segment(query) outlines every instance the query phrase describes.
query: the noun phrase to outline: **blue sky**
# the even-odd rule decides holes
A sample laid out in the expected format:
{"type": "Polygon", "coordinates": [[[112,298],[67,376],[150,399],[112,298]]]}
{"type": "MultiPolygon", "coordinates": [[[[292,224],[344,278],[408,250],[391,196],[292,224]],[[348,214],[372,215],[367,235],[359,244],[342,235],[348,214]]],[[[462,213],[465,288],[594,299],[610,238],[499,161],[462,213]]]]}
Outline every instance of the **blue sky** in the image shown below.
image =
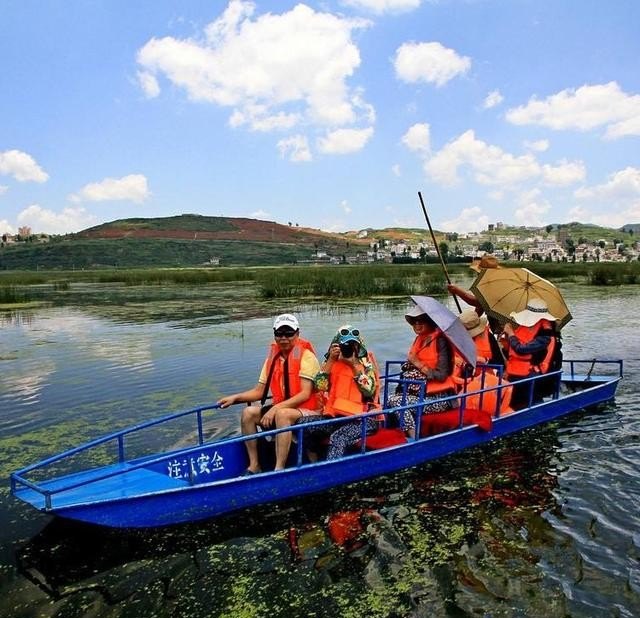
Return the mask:
{"type": "Polygon", "coordinates": [[[14,232],[25,224],[36,232],[63,233],[126,217],[154,217],[188,213],[256,218],[336,231],[372,228],[425,226],[416,191],[422,191],[434,228],[451,231],[479,231],[494,221],[523,226],[579,221],[615,227],[640,221],[640,3],[635,0],[378,0],[271,1],[69,0],[23,0],[2,3],[0,30],[0,232],[14,232]]]}

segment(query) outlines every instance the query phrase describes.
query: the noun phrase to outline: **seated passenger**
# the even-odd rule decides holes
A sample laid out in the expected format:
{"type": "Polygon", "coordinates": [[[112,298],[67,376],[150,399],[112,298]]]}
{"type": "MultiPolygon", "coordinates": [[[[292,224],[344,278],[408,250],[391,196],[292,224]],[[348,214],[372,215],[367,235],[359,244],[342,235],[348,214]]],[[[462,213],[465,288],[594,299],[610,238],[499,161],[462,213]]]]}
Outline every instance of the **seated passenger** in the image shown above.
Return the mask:
{"type": "MultiPolygon", "coordinates": [[[[472,338],[476,347],[477,357],[477,363],[484,364],[500,365],[504,367],[505,361],[498,343],[489,329],[486,318],[479,316],[476,311],[469,309],[464,311],[460,314],[459,318],[472,338]]],[[[454,365],[454,378],[464,378],[467,367],[467,363],[456,350],[454,365]]]]}
{"type": "MultiPolygon", "coordinates": [[[[274,342],[270,346],[267,357],[263,364],[258,382],[252,389],[223,397],[218,402],[222,408],[238,403],[248,403],[241,413],[241,429],[243,435],[256,433],[258,426],[266,428],[291,426],[299,417],[310,416],[320,419],[319,402],[313,387],[313,380],[319,369],[319,365],[312,344],[299,336],[299,324],[297,318],[289,313],[277,316],[273,325],[274,342]],[[272,405],[265,405],[270,388],[273,396],[272,405]]],[[[283,432],[276,435],[276,469],[284,469],[288,455],[291,441],[291,432],[283,432]]],[[[261,471],[258,455],[258,448],[255,440],[245,441],[249,462],[246,474],[253,474],[261,471]]]]}
{"type": "MultiPolygon", "coordinates": [[[[339,328],[330,345],[320,370],[315,379],[316,388],[324,395],[323,418],[349,417],[356,416],[379,408],[378,394],[379,390],[379,374],[375,357],[367,350],[359,330],[348,324],[339,328]]],[[[350,446],[357,444],[362,437],[362,420],[338,423],[334,426],[327,424],[321,430],[312,432],[316,436],[320,433],[329,434],[328,460],[342,457],[350,446]]],[[[364,422],[367,436],[374,433],[379,426],[375,417],[367,417],[364,422]]],[[[316,419],[301,418],[298,423],[309,422],[316,419]]]]}
{"type": "MultiPolygon", "coordinates": [[[[405,314],[405,318],[412,327],[416,336],[407,356],[407,360],[402,366],[401,379],[422,382],[422,390],[420,384],[398,385],[395,392],[387,402],[388,407],[398,407],[421,402],[422,414],[445,412],[455,407],[456,403],[453,398],[442,402],[442,398],[455,394],[455,383],[452,377],[454,365],[454,351],[448,340],[434,322],[417,304],[405,314]],[[421,389],[424,396],[421,400],[421,389]]],[[[395,413],[408,436],[415,437],[415,407],[395,413]]]]}
{"type": "MultiPolygon", "coordinates": [[[[559,341],[555,326],[556,318],[548,312],[547,304],[541,298],[531,297],[523,311],[510,313],[511,317],[516,324],[516,329],[509,323],[505,325],[504,331],[508,338],[506,374],[508,381],[516,383],[529,377],[548,373],[554,352],[559,345],[559,341]]],[[[511,406],[516,410],[528,407],[530,398],[533,404],[540,403],[544,394],[541,384],[536,380],[533,384],[533,394],[531,395],[532,383],[516,384],[513,391],[511,406]]]]}

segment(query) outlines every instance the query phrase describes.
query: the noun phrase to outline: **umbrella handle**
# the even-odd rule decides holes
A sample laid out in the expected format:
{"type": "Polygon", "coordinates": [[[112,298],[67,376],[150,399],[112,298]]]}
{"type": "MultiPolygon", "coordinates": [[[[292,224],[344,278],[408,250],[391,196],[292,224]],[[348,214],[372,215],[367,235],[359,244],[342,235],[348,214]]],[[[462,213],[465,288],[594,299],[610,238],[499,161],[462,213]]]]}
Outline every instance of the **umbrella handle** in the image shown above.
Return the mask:
{"type": "MultiPolygon", "coordinates": [[[[438,245],[431,225],[429,219],[423,199],[422,195],[420,191],[418,191],[419,198],[426,222],[432,238],[434,245],[442,267],[447,283],[451,284],[452,283],[438,245]]],[[[456,296],[454,294],[453,297],[459,313],[462,313],[462,309],[456,296]]]]}

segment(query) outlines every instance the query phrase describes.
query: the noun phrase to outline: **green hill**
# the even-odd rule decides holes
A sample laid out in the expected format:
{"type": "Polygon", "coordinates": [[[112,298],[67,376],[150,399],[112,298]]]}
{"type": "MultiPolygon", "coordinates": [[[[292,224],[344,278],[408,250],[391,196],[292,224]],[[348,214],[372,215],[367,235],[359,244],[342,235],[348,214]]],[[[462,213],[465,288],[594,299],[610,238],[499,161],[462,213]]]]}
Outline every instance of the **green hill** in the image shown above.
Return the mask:
{"type": "Polygon", "coordinates": [[[332,255],[352,254],[369,243],[365,240],[359,240],[346,234],[333,234],[302,227],[252,219],[182,215],[174,217],[118,220],[62,237],[52,237],[48,243],[24,242],[6,245],[0,249],[0,270],[159,267],[191,267],[209,264],[213,258],[219,258],[221,265],[241,265],[245,266],[291,264],[301,260],[309,260],[316,250],[321,249],[332,255]]]}

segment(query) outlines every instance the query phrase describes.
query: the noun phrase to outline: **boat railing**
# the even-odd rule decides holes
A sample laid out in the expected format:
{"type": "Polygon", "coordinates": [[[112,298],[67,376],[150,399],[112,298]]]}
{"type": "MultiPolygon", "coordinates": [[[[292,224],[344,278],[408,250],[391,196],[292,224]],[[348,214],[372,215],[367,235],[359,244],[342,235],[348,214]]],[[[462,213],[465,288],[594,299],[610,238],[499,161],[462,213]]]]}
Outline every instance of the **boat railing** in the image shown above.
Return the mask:
{"type": "MultiPolygon", "coordinates": [[[[367,451],[367,418],[384,416],[383,426],[391,415],[402,417],[402,412],[413,409],[416,422],[415,440],[421,439],[419,418],[424,404],[424,382],[422,382],[419,401],[411,403],[406,401],[396,407],[370,411],[357,416],[324,419],[309,423],[264,431],[257,434],[230,437],[215,441],[205,441],[202,418],[204,412],[219,408],[219,404],[211,404],[171,414],[117,431],[21,469],[11,474],[11,489],[14,493],[19,485],[44,495],[46,508],[51,509],[51,498],[56,494],[123,473],[123,466],[116,466],[99,475],[92,475],[90,480],[72,480],[68,483],[60,483],[57,487],[45,488],[25,476],[31,473],[46,468],[71,457],[114,441],[117,445],[117,462],[126,465],[126,472],[169,462],[179,452],[182,457],[197,453],[204,446],[218,446],[243,443],[250,440],[273,437],[283,432],[292,431],[296,437],[296,467],[304,464],[306,432],[319,429],[329,425],[336,426],[357,420],[361,423],[360,453],[367,451]],[[128,461],[126,455],[126,437],[146,429],[194,414],[196,419],[198,442],[192,446],[128,461]]],[[[569,372],[556,371],[545,376],[556,376],[559,389],[560,378],[588,382],[592,379],[591,375],[594,364],[618,365],[617,376],[611,375],[610,379],[621,379],[623,367],[621,360],[565,360],[569,367],[569,372]],[[577,373],[576,367],[582,364],[590,367],[586,375],[577,373]]],[[[511,387],[510,383],[506,382],[474,392],[463,392],[441,398],[442,401],[457,401],[459,418],[458,428],[462,428],[467,399],[471,396],[511,387]]],[[[400,373],[392,370],[395,364],[400,365],[400,361],[388,361],[384,379],[384,402],[387,403],[389,386],[401,382],[400,373]]],[[[521,381],[530,383],[530,404],[533,391],[533,385],[541,376],[535,376],[521,381]]],[[[193,484],[195,480],[191,474],[187,480],[193,484]]],[[[499,416],[501,410],[497,409],[495,415],[499,416]]],[[[553,397],[559,397],[557,390],[553,397]]]]}

